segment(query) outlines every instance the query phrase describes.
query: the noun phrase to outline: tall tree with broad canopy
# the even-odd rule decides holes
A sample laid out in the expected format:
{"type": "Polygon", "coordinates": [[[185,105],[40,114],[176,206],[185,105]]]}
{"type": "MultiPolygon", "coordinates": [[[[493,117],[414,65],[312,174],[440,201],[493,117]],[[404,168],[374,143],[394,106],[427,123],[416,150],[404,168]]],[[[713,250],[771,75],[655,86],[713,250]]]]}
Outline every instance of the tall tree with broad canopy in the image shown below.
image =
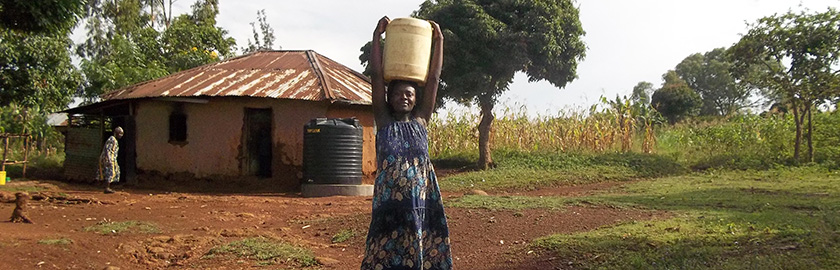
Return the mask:
{"type": "Polygon", "coordinates": [[[179,15],[173,20],[171,25],[163,31],[161,41],[164,55],[168,60],[164,62],[167,68],[168,72],[172,73],[219,61],[221,57],[233,56],[235,49],[235,40],[228,36],[227,30],[216,26],[216,17],[219,13],[218,0],[198,0],[192,6],[192,13],[179,15]]]}
{"type": "Polygon", "coordinates": [[[49,112],[65,108],[78,89],[81,82],[81,74],[71,63],[70,50],[72,43],[69,37],[70,31],[84,12],[84,1],[76,0],[14,1],[2,0],[0,4],[0,108],[14,104],[25,112],[31,110],[35,112],[49,112]]]}
{"type": "Polygon", "coordinates": [[[826,12],[811,13],[804,11],[797,13],[791,12],[762,18],[750,26],[750,30],[730,49],[734,65],[733,70],[736,75],[747,83],[753,84],[774,96],[780,97],[794,115],[795,122],[794,161],[800,161],[801,143],[804,134],[808,144],[808,152],[807,161],[813,161],[813,145],[811,137],[813,133],[812,110],[819,103],[825,102],[840,96],[840,38],[840,12],[830,7],[826,12]],[[802,131],[807,124],[807,132],[802,131]],[[754,72],[755,68],[761,72],[754,72]]]}
{"type": "Polygon", "coordinates": [[[675,71],[670,70],[662,76],[664,81],[662,88],[655,91],[651,98],[651,106],[658,111],[663,117],[667,118],[670,124],[674,124],[688,117],[697,115],[702,104],[700,96],[688,86],[686,82],[679,77],[675,71]]]}
{"type": "Polygon", "coordinates": [[[84,12],[85,0],[45,0],[33,1],[11,0],[0,0],[0,25],[7,29],[25,32],[35,34],[43,34],[47,33],[58,34],[65,34],[74,27],[79,19],[83,16],[84,12]]]}
{"type": "Polygon", "coordinates": [[[491,155],[490,136],[494,116],[492,111],[498,97],[507,90],[516,72],[524,72],[531,82],[546,80],[560,89],[577,77],[576,70],[578,64],[585,56],[586,46],[581,38],[585,33],[579,19],[579,11],[572,0],[436,0],[426,0],[413,15],[439,23],[445,37],[444,60],[438,99],[449,99],[464,104],[477,103],[481,112],[479,127],[479,167],[484,169],[494,166],[491,155]]]}
{"type": "Polygon", "coordinates": [[[227,36],[227,31],[216,26],[216,17],[219,13],[218,0],[197,0],[191,7],[191,13],[173,17],[171,8],[172,0],[168,1],[169,7],[167,12],[167,0],[92,0],[88,2],[86,20],[87,40],[77,47],[77,54],[82,58],[81,65],[86,81],[84,96],[90,101],[108,91],[136,83],[153,79],[183,70],[218,61],[224,57],[233,56],[235,49],[235,40],[227,36]]]}
{"type": "Polygon", "coordinates": [[[703,104],[699,115],[711,115],[724,116],[733,114],[742,109],[750,106],[751,88],[749,84],[740,83],[731,73],[732,64],[725,48],[717,48],[704,54],[698,53],[688,56],[677,65],[675,71],[688,85],[700,95],[703,104]]]}

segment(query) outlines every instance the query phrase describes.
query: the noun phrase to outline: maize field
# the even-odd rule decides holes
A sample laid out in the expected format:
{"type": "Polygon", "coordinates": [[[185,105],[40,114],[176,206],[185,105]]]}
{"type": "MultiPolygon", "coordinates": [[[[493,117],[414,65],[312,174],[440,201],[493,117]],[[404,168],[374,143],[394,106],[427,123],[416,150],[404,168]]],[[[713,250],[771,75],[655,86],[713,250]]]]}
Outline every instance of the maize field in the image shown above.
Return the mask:
{"type": "MultiPolygon", "coordinates": [[[[636,151],[650,153],[654,150],[656,141],[652,122],[633,114],[629,108],[610,108],[598,110],[594,107],[588,112],[561,111],[555,116],[544,116],[530,117],[524,105],[516,108],[505,107],[496,116],[492,125],[491,138],[491,148],[529,152],[577,152],[596,153],[610,151],[636,151]]],[[[481,116],[476,110],[459,113],[436,114],[429,123],[430,153],[432,157],[443,157],[472,152],[477,152],[479,132],[477,128],[481,116]]]]}
{"type": "MultiPolygon", "coordinates": [[[[585,153],[630,152],[665,155],[694,168],[723,167],[745,169],[750,168],[759,169],[800,162],[792,160],[794,131],[792,117],[788,115],[764,115],[744,114],[725,117],[691,119],[674,125],[665,124],[654,112],[642,110],[628,102],[619,100],[613,101],[602,100],[601,107],[595,105],[587,112],[561,111],[553,116],[531,116],[524,106],[500,108],[496,113],[491,132],[491,149],[528,153],[585,153]]],[[[480,114],[475,108],[464,112],[456,113],[436,114],[429,124],[430,155],[436,159],[458,157],[477,158],[480,114]]],[[[814,142],[815,162],[827,164],[831,167],[840,167],[840,111],[828,111],[815,114],[814,142]]],[[[803,140],[803,152],[807,146],[803,140]]]]}

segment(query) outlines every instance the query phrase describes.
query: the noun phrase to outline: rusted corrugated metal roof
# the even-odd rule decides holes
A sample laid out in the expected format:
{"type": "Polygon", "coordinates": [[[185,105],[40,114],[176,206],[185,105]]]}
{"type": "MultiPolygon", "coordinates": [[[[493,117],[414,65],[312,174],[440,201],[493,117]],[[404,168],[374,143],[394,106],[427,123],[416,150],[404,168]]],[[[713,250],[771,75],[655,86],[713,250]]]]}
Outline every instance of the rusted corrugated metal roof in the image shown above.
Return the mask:
{"type": "Polygon", "coordinates": [[[361,74],[349,68],[311,50],[305,51],[262,51],[187,70],[113,91],[102,95],[104,100],[111,100],[158,97],[245,96],[319,101],[324,100],[357,104],[371,104],[371,88],[369,80],[361,74]]]}

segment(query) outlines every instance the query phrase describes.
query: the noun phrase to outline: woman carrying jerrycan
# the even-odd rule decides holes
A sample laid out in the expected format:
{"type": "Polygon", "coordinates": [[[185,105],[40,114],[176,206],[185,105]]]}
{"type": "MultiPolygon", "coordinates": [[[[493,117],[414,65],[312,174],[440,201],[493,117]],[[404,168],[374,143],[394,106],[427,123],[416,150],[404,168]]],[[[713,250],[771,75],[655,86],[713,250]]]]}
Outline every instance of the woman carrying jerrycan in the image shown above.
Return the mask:
{"type": "Polygon", "coordinates": [[[443,38],[439,26],[434,22],[408,18],[400,18],[393,21],[383,16],[374,30],[371,54],[373,106],[377,129],[376,138],[377,173],[372,204],[372,217],[366,243],[366,252],[361,266],[362,270],[407,269],[452,269],[448,227],[434,170],[429,157],[426,126],[434,110],[443,58],[443,38]],[[380,42],[382,33],[386,33],[384,57],[380,42]]]}

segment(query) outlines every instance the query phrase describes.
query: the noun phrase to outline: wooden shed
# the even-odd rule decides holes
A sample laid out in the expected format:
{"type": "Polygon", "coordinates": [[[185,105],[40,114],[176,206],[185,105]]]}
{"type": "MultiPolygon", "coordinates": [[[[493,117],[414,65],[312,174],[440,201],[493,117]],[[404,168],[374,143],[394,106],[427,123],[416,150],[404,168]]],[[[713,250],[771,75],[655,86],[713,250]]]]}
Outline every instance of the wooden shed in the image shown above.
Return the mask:
{"type": "Polygon", "coordinates": [[[136,172],[166,175],[186,173],[195,178],[250,178],[276,180],[277,184],[284,187],[297,187],[302,173],[303,127],[310,119],[319,117],[336,118],[356,117],[363,125],[363,172],[368,183],[375,172],[374,123],[371,106],[371,89],[369,80],[362,74],[313,51],[261,51],[180,72],[113,91],[102,95],[103,102],[66,110],[71,116],[67,137],[65,170],[67,178],[83,180],[95,177],[97,151],[91,148],[100,149],[109,128],[119,125],[125,129],[125,135],[120,142],[120,161],[125,181],[130,183],[137,180],[136,172]],[[76,125],[79,119],[106,119],[110,126],[76,125]]]}

